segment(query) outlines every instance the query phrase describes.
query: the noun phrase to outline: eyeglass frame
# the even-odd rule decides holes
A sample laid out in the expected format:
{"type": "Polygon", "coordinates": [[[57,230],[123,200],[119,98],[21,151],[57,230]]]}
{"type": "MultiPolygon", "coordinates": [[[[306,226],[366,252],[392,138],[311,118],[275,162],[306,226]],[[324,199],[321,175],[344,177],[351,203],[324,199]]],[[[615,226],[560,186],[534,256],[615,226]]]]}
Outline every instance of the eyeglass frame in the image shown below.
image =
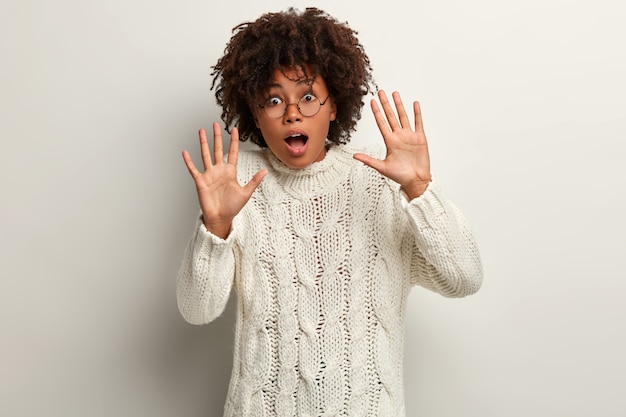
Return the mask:
{"type": "MultiPolygon", "coordinates": [[[[265,109],[265,105],[258,104],[259,107],[263,109],[263,111],[269,118],[274,119],[278,119],[285,116],[290,105],[295,104],[297,108],[299,113],[304,117],[313,117],[318,114],[322,106],[326,104],[331,95],[330,92],[324,101],[321,101],[314,93],[310,91],[301,97],[297,102],[293,103],[287,103],[285,100],[285,105],[284,112],[280,115],[276,117],[270,116],[265,109]],[[304,115],[301,110],[299,103],[307,94],[313,95],[319,102],[319,107],[317,111],[311,115],[304,115]]],[[[267,99],[266,98],[265,103],[266,103],[272,97],[271,97],[267,99]]]]}

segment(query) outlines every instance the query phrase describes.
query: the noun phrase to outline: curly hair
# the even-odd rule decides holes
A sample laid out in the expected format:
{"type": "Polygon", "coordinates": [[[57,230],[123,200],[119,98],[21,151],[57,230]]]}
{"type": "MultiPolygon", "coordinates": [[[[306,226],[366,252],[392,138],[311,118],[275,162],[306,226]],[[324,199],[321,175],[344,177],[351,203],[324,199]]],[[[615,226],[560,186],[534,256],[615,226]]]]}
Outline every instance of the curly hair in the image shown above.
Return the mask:
{"type": "Polygon", "coordinates": [[[212,68],[213,81],[211,87],[215,92],[217,102],[222,108],[221,117],[229,134],[233,125],[238,125],[240,141],[250,140],[261,147],[268,147],[260,130],[255,124],[253,107],[260,96],[267,91],[276,70],[298,69],[306,73],[307,66],[311,68],[313,80],[318,74],[325,80],[330,94],[337,107],[337,116],[330,126],[327,140],[332,144],[347,143],[361,116],[364,96],[377,90],[373,77],[370,61],[357,37],[357,32],[349,27],[347,22],[341,23],[327,13],[317,8],[306,8],[304,12],[299,12],[292,7],[283,12],[266,13],[253,22],[242,23],[233,28],[233,34],[225,49],[224,54],[212,68]]]}

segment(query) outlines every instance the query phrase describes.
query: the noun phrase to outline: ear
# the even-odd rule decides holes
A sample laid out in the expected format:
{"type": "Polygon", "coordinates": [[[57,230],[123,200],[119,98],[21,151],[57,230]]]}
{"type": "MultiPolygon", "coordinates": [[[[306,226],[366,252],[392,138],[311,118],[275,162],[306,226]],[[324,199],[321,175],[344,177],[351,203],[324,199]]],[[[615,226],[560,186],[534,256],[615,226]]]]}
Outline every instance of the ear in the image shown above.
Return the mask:
{"type": "Polygon", "coordinates": [[[336,119],[337,111],[337,107],[334,101],[335,100],[331,100],[330,113],[330,121],[334,121],[336,119]]]}
{"type": "Polygon", "coordinates": [[[253,119],[255,126],[260,129],[259,124],[258,118],[259,116],[259,110],[263,110],[257,106],[254,102],[248,102],[248,109],[250,110],[251,116],[253,119]]]}
{"type": "Polygon", "coordinates": [[[251,113],[255,126],[259,129],[260,129],[259,120],[260,115],[261,117],[260,111],[261,113],[262,109],[257,107],[258,108],[250,107],[251,113]]]}

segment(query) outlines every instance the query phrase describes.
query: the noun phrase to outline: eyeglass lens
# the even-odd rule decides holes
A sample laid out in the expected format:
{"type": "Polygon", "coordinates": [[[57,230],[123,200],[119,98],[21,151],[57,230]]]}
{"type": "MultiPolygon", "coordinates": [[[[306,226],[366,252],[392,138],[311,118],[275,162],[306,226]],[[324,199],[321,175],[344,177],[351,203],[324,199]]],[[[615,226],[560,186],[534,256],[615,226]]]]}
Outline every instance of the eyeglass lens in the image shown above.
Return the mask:
{"type": "MultiPolygon", "coordinates": [[[[299,99],[297,103],[289,103],[292,104],[296,104],[299,111],[303,116],[308,117],[316,115],[319,111],[321,107],[320,100],[315,96],[311,94],[308,94],[299,99]]],[[[268,100],[263,107],[267,115],[272,118],[278,118],[283,116],[287,109],[288,104],[284,101],[281,100],[279,103],[275,104],[270,100],[268,100]]]]}

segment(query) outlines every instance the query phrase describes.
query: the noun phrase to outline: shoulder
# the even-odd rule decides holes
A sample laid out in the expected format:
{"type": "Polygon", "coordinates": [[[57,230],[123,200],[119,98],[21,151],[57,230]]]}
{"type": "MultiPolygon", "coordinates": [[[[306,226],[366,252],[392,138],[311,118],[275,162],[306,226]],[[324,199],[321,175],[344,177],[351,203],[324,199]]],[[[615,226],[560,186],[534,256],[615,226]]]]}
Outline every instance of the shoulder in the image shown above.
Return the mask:
{"type": "Polygon", "coordinates": [[[250,149],[240,150],[238,156],[238,164],[243,165],[252,163],[252,164],[263,161],[267,160],[265,153],[265,149],[259,148],[248,148],[250,149]]]}
{"type": "Polygon", "coordinates": [[[240,176],[249,178],[252,175],[262,169],[268,169],[270,168],[265,149],[258,148],[256,149],[251,149],[240,151],[237,160],[237,169],[240,176]]]}
{"type": "Polygon", "coordinates": [[[379,190],[380,193],[384,190],[390,191],[392,194],[399,192],[399,186],[397,183],[383,175],[376,170],[353,158],[353,155],[357,153],[363,153],[378,159],[384,159],[386,155],[386,148],[379,146],[357,147],[349,145],[341,145],[343,152],[347,153],[353,161],[352,181],[369,190],[368,192],[373,192],[373,190],[379,190]]]}
{"type": "Polygon", "coordinates": [[[364,153],[374,157],[380,159],[384,158],[386,150],[384,147],[376,145],[362,146],[358,146],[351,144],[343,144],[341,145],[336,145],[337,149],[340,149],[342,152],[351,156],[357,153],[364,153]]]}

